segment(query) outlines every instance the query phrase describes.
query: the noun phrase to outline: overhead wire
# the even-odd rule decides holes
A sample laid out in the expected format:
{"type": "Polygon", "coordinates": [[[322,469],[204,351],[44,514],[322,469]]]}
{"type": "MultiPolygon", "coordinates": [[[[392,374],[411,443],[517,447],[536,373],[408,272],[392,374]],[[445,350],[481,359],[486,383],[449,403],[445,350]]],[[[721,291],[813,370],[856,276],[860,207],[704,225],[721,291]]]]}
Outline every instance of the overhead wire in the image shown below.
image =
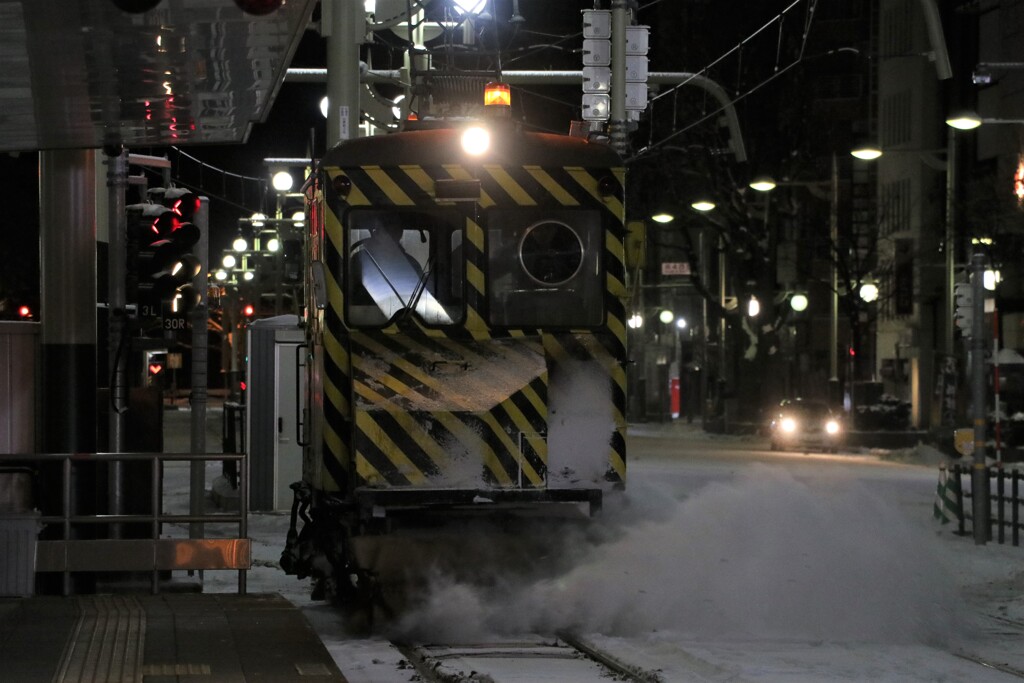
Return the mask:
{"type": "MultiPolygon", "coordinates": [[[[652,151],[713,118],[755,93],[802,62],[814,14],[816,10],[817,0],[794,0],[775,16],[709,64],[686,79],[651,98],[650,105],[652,109],[650,114],[653,118],[653,108],[658,101],[671,94],[675,95],[682,87],[691,84],[697,77],[705,77],[730,56],[736,54],[741,62],[743,48],[761,34],[773,26],[778,25],[778,32],[776,58],[772,73],[755,85],[729,99],[727,103],[721,104],[691,123],[675,130],[657,141],[650,139],[648,145],[626,160],[628,163],[652,151]],[[806,1],[808,6],[802,32],[799,52],[793,60],[784,66],[780,65],[783,27],[787,14],[806,1]]],[[[673,122],[676,115],[675,101],[673,99],[673,122]]]]}
{"type": "MultiPolygon", "coordinates": [[[[678,114],[677,98],[679,91],[699,76],[705,77],[732,55],[737,55],[742,64],[742,52],[745,46],[773,26],[777,27],[776,56],[773,72],[758,83],[729,99],[728,103],[717,106],[696,119],[657,140],[650,137],[646,146],[627,159],[628,163],[673,141],[682,135],[716,117],[729,108],[755,93],[802,62],[818,0],[794,0],[779,13],[692,76],[653,96],[650,102],[652,117],[654,107],[665,98],[672,94],[673,109],[672,122],[678,114]],[[796,58],[788,64],[781,66],[783,28],[786,17],[805,1],[808,7],[803,27],[799,52],[796,58]]],[[[201,190],[232,206],[247,211],[244,184],[250,182],[257,185],[261,209],[267,192],[267,182],[263,179],[229,172],[206,163],[177,147],[172,147],[176,154],[200,165],[200,181],[196,184],[180,183],[192,189],[201,190]],[[210,193],[202,178],[204,170],[221,175],[222,193],[210,193]],[[227,197],[227,182],[228,178],[239,181],[242,191],[242,204],[227,197]]],[[[582,31],[562,36],[553,42],[512,48],[510,44],[501,45],[493,2],[491,15],[494,19],[494,39],[496,67],[499,76],[508,65],[550,49],[578,51],[563,44],[581,36],[582,31]],[[526,52],[511,59],[507,58],[508,52],[526,52]]],[[[428,4],[421,0],[406,0],[407,41],[412,47],[412,19],[414,10],[422,9],[428,4]]],[[[463,15],[452,27],[445,30],[442,51],[453,57],[455,45],[452,39],[454,31],[461,28],[467,19],[463,15]]],[[[566,106],[575,106],[575,104],[520,87],[519,89],[533,96],[566,106]]],[[[398,24],[404,16],[397,14],[373,25],[388,27],[398,24]]],[[[640,7],[639,12],[661,4],[662,0],[653,0],[640,7]]],[[[516,33],[544,35],[533,31],[520,31],[517,24],[516,33]]]]}

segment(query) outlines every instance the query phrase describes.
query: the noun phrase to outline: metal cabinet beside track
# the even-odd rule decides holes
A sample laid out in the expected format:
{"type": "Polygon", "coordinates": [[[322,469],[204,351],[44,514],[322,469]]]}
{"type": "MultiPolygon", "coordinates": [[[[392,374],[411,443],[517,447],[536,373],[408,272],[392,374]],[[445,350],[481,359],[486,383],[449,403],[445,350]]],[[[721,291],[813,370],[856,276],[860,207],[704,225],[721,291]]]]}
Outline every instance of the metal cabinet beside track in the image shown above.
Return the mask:
{"type": "Polygon", "coordinates": [[[250,462],[250,511],[289,510],[294,496],[289,484],[301,480],[302,448],[298,441],[298,400],[301,378],[298,369],[300,347],[304,342],[304,335],[296,315],[284,315],[254,321],[247,329],[248,378],[247,387],[247,438],[250,462]]]}

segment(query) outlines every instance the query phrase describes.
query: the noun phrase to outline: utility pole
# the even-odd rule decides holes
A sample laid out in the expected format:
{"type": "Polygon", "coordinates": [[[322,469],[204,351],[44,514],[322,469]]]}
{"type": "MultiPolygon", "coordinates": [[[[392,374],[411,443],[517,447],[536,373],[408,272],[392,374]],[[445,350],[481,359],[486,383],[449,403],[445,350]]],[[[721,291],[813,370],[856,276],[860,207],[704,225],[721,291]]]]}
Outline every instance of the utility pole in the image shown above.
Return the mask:
{"type": "Polygon", "coordinates": [[[973,535],[976,546],[986,544],[989,534],[989,482],[985,451],[986,435],[986,408],[984,350],[985,346],[984,331],[984,254],[975,252],[972,257],[971,269],[973,304],[971,348],[971,366],[974,442],[972,469],[972,493],[973,535]]]}
{"type": "Polygon", "coordinates": [[[943,352],[949,357],[955,356],[954,337],[954,297],[956,238],[955,232],[956,220],[955,211],[956,203],[955,199],[956,177],[956,129],[947,125],[946,180],[945,193],[944,256],[943,319],[943,352]]]}
{"type": "MultiPolygon", "coordinates": [[[[126,357],[120,351],[126,323],[126,231],[127,223],[125,191],[128,185],[128,152],[122,146],[107,153],[108,223],[108,358],[111,380],[108,387],[108,451],[115,453],[125,452],[126,436],[126,412],[129,404],[126,376],[126,357]]],[[[111,461],[108,467],[107,479],[108,495],[108,513],[114,515],[123,514],[124,486],[123,461],[111,461]]],[[[120,538],[123,526],[116,524],[110,528],[113,538],[120,538]]]]}
{"type": "Polygon", "coordinates": [[[837,155],[833,152],[831,162],[830,228],[830,238],[832,251],[831,258],[831,276],[830,349],[829,353],[830,365],[829,387],[830,399],[834,405],[842,402],[842,394],[838,371],[838,334],[839,302],[838,261],[840,254],[838,228],[839,180],[837,155]]]}
{"type": "Polygon", "coordinates": [[[360,120],[360,73],[359,46],[365,39],[366,22],[364,5],[361,0],[328,0],[322,3],[323,24],[328,27],[327,79],[328,115],[326,146],[328,150],[340,141],[358,137],[360,120]]]}
{"type": "Polygon", "coordinates": [[[622,156],[627,151],[627,129],[625,101],[626,63],[627,0],[612,0],[611,6],[612,16],[611,63],[611,102],[609,128],[611,147],[622,156]]]}
{"type": "MultiPolygon", "coordinates": [[[[206,422],[208,398],[208,306],[209,202],[208,197],[200,197],[199,208],[195,216],[196,223],[200,230],[200,239],[196,246],[196,254],[202,266],[193,279],[193,286],[200,296],[200,300],[191,312],[192,340],[190,405],[191,409],[190,436],[191,453],[206,453],[206,422]]],[[[205,480],[205,461],[192,461],[190,465],[190,514],[198,516],[204,514],[205,480]]],[[[190,538],[204,538],[204,525],[200,523],[190,523],[190,538]]]]}

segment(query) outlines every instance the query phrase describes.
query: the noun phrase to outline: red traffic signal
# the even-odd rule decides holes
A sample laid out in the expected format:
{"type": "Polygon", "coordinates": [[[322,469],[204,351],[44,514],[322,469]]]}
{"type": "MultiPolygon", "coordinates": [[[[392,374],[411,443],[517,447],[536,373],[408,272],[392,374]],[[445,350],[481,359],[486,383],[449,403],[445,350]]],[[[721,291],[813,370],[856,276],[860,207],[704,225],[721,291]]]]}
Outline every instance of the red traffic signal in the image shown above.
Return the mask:
{"type": "Polygon", "coordinates": [[[163,195],[163,204],[171,210],[173,214],[177,217],[180,223],[189,223],[193,221],[200,206],[200,198],[188,189],[174,187],[166,189],[163,195]]]}
{"type": "Polygon", "coordinates": [[[253,304],[245,304],[242,309],[242,313],[244,317],[249,318],[253,317],[255,314],[255,308],[253,304]]]}
{"type": "Polygon", "coordinates": [[[20,318],[25,319],[30,319],[32,316],[32,311],[30,307],[26,305],[23,305],[18,308],[18,314],[20,318]]]}
{"type": "Polygon", "coordinates": [[[129,296],[134,295],[140,317],[156,317],[161,315],[164,307],[181,291],[187,302],[193,302],[197,298],[191,290],[192,281],[201,271],[201,264],[191,250],[201,237],[199,228],[190,220],[198,205],[198,198],[190,192],[172,188],[161,192],[163,201],[172,206],[155,203],[136,204],[128,207],[128,253],[129,296]]]}

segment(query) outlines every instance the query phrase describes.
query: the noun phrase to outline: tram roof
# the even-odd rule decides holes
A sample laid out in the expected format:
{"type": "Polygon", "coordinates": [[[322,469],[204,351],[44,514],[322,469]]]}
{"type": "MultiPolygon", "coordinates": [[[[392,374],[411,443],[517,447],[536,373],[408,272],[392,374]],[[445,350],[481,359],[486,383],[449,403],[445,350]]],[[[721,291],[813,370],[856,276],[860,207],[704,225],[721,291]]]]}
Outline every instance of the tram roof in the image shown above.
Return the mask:
{"type": "Polygon", "coordinates": [[[354,167],[371,165],[388,166],[403,164],[430,166],[451,164],[466,165],[486,164],[600,167],[617,167],[623,164],[619,155],[606,145],[571,136],[517,130],[511,125],[497,125],[491,136],[491,149],[484,155],[473,158],[462,151],[459,138],[467,123],[461,122],[445,127],[430,127],[342,141],[326,153],[320,165],[324,167],[354,167]]]}

